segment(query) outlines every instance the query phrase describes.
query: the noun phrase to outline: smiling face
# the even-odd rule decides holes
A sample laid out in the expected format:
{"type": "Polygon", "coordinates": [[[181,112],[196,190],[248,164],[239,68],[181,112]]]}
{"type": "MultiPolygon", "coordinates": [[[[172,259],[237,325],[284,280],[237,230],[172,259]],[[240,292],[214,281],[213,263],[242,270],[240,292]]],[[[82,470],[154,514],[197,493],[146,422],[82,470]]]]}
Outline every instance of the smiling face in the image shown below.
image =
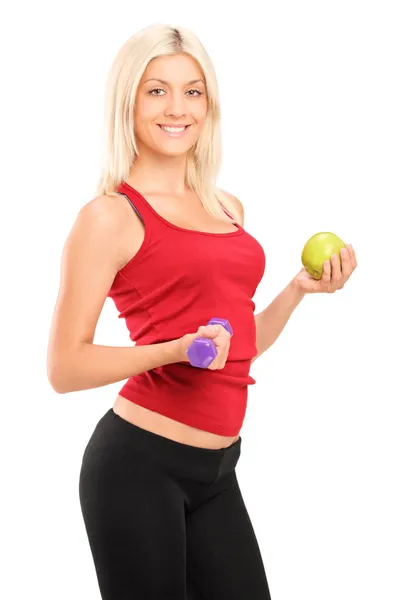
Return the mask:
{"type": "Polygon", "coordinates": [[[177,156],[186,153],[196,142],[201,132],[207,113],[207,100],[206,87],[204,75],[197,62],[189,55],[182,53],[178,54],[159,57],[150,61],[142,77],[137,91],[134,122],[138,148],[146,146],[155,152],[171,156],[177,156]]]}

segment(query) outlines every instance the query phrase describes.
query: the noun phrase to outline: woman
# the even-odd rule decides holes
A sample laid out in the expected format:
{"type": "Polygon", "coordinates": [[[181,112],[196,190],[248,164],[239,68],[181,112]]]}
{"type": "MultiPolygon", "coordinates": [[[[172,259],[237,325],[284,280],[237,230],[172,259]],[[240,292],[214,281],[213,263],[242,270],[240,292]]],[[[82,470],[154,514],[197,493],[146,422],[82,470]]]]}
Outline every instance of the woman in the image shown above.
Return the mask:
{"type": "Polygon", "coordinates": [[[48,358],[49,379],[55,391],[62,393],[98,387],[127,379],[114,403],[97,424],[84,452],[79,484],[81,507],[103,600],[148,599],[266,600],[271,597],[259,548],[234,472],[241,450],[240,430],[246,410],[247,386],[256,383],[249,374],[250,364],[275,341],[294,309],[307,292],[332,291],[344,285],[355,266],[354,251],[342,259],[342,271],[335,261],[324,266],[324,278],[316,283],[303,269],[265,311],[254,317],[253,296],[265,270],[265,256],[261,245],[243,229],[243,208],[238,199],[214,186],[220,163],[220,111],[216,78],[210,59],[198,39],[186,29],[155,24],[135,34],[119,51],[108,78],[106,110],[107,142],[102,175],[95,199],[81,208],[63,251],[61,284],[50,335],[48,358]],[[125,349],[93,345],[95,328],[106,297],[112,298],[136,345],[125,349]],[[198,336],[213,340],[218,354],[208,368],[192,366],[186,351],[198,336]],[[222,325],[206,325],[212,317],[229,320],[233,335],[222,325]]]}

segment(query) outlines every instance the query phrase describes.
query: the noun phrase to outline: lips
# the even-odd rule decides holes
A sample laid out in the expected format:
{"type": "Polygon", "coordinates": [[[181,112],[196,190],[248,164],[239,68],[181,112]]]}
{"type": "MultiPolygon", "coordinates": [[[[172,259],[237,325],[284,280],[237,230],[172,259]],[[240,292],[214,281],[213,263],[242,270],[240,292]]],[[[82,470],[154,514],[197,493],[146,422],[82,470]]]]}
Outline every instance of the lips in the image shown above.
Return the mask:
{"type": "Polygon", "coordinates": [[[180,128],[185,127],[186,129],[191,126],[190,124],[188,125],[180,124],[182,125],[172,125],[162,124],[158,124],[158,125],[160,128],[165,127],[169,127],[180,128]]]}

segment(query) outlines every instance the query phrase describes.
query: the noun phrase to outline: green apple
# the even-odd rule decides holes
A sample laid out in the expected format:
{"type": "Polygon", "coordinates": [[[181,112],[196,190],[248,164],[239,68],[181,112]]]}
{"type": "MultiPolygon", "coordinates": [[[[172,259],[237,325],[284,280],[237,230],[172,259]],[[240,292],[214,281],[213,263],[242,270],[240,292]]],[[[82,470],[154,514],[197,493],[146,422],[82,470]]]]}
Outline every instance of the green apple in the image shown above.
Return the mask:
{"type": "Polygon", "coordinates": [[[323,270],[323,265],[324,261],[329,260],[333,254],[337,254],[341,265],[340,249],[346,247],[345,242],[333,233],[327,232],[321,232],[312,236],[306,243],[302,251],[301,260],[303,265],[308,273],[315,279],[321,279],[323,270]]]}

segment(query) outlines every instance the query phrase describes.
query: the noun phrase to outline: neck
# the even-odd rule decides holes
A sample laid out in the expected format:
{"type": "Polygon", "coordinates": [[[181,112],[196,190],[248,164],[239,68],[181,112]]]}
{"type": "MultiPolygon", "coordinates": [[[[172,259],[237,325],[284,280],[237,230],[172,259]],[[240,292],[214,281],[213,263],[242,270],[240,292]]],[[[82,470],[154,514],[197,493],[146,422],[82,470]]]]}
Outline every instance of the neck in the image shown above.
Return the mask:
{"type": "Polygon", "coordinates": [[[186,154],[175,156],[168,156],[156,153],[145,147],[138,146],[139,154],[135,159],[134,163],[131,168],[126,182],[133,187],[156,194],[168,193],[178,195],[182,195],[189,190],[185,183],[186,154]]]}

